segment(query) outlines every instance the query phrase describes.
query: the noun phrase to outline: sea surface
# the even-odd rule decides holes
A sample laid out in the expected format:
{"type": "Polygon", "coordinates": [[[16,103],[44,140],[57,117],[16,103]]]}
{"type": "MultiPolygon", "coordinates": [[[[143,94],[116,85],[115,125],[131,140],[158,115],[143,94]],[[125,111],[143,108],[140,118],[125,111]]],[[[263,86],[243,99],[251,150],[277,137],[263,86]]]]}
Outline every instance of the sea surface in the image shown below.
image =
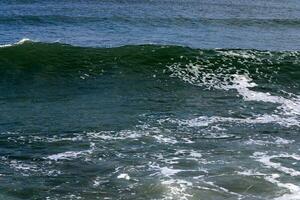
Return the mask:
{"type": "Polygon", "coordinates": [[[245,1],[207,0],[61,0],[0,0],[0,200],[204,200],[300,200],[300,2],[296,0],[245,1]]]}

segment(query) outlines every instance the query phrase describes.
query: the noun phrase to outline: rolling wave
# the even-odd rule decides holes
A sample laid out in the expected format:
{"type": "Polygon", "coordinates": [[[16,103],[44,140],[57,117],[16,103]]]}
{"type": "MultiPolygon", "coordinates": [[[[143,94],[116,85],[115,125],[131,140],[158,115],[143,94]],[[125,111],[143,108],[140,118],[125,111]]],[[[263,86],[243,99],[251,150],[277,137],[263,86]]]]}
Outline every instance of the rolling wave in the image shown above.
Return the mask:
{"type": "Polygon", "coordinates": [[[19,151],[10,157],[0,157],[4,167],[11,170],[17,175],[53,177],[64,177],[70,170],[59,166],[66,164],[74,166],[86,162],[98,168],[98,163],[107,165],[110,172],[106,171],[102,174],[93,174],[89,179],[92,189],[99,189],[103,181],[139,181],[142,185],[146,184],[142,179],[147,176],[152,178],[163,190],[158,192],[162,199],[189,199],[207,190],[216,197],[226,195],[234,199],[253,198],[262,199],[266,196],[275,199],[294,199],[299,196],[299,185],[297,181],[300,172],[296,164],[299,159],[297,142],[300,123],[300,97],[299,92],[300,78],[300,51],[262,51],[251,49],[195,49],[179,46],[135,45],[112,48],[97,48],[79,47],[58,43],[43,43],[24,39],[14,44],[2,45],[0,49],[0,90],[4,92],[0,99],[4,115],[1,127],[14,126],[11,132],[3,131],[0,138],[6,152],[12,145],[21,146],[26,159],[20,159],[19,151]],[[28,159],[27,147],[33,145],[44,150],[37,159],[28,159]],[[268,186],[275,192],[270,194],[252,193],[261,183],[268,186]],[[239,189],[240,183],[235,181],[253,180],[239,189]],[[130,160],[134,163],[131,171],[126,162],[130,160]],[[226,175],[224,180],[224,168],[231,170],[226,175]],[[110,164],[112,160],[119,163],[115,166],[110,164]],[[76,128],[75,124],[82,124],[82,128],[76,128]],[[75,130],[69,130],[73,125],[75,130]],[[151,158],[145,163],[145,158],[151,158]]]}
{"type": "Polygon", "coordinates": [[[194,49],[180,46],[142,45],[130,45],[112,48],[99,48],[79,47],[58,43],[49,43],[35,42],[28,39],[23,39],[14,44],[5,44],[0,46],[0,67],[1,71],[26,70],[31,70],[31,73],[42,72],[47,73],[49,72],[54,73],[65,72],[69,73],[81,71],[99,73],[105,70],[111,70],[112,68],[129,69],[141,73],[153,73],[157,71],[168,75],[180,77],[184,81],[200,85],[205,85],[211,87],[215,87],[230,83],[236,75],[246,75],[250,78],[262,83],[268,83],[272,81],[279,84],[286,84],[295,87],[299,87],[300,67],[300,51],[267,51],[236,49],[194,49]]]}
{"type": "MultiPolygon", "coordinates": [[[[158,80],[166,84],[170,83],[185,84],[192,87],[196,86],[206,90],[235,91],[244,101],[261,102],[277,105],[275,113],[255,116],[253,118],[244,120],[238,119],[237,122],[252,123],[277,123],[284,126],[300,126],[298,119],[300,115],[300,98],[298,89],[300,85],[300,51],[266,51],[235,49],[194,49],[186,47],[175,46],[142,45],[115,47],[117,48],[98,48],[78,47],[65,44],[35,42],[28,39],[24,39],[15,44],[5,45],[0,48],[0,72],[1,81],[5,85],[13,83],[33,84],[22,80],[33,80],[39,88],[51,86],[54,82],[62,89],[67,81],[73,85],[82,84],[82,80],[108,79],[113,76],[123,80],[140,79],[140,84],[151,91],[158,88],[157,83],[152,81],[158,80]],[[42,86],[39,82],[47,83],[42,86]]],[[[235,121],[231,119],[222,119],[222,121],[235,121]]],[[[165,88],[162,83],[159,88],[165,88]]]]}

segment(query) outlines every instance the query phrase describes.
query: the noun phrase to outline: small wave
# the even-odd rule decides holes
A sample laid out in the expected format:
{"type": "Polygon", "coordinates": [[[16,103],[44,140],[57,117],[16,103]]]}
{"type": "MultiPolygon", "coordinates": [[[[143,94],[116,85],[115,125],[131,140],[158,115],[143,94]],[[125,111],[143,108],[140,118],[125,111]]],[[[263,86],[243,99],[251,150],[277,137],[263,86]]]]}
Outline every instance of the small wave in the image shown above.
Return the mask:
{"type": "Polygon", "coordinates": [[[95,144],[93,143],[90,144],[91,149],[86,150],[82,151],[69,151],[61,153],[50,155],[44,158],[46,159],[55,161],[66,160],[72,160],[80,157],[85,156],[92,154],[95,149],[95,144]]]}
{"type": "Polygon", "coordinates": [[[61,160],[69,160],[77,158],[77,157],[85,154],[89,152],[87,151],[77,151],[79,152],[72,151],[69,151],[61,153],[51,155],[45,158],[47,159],[56,161],[61,160]]]}
{"type": "Polygon", "coordinates": [[[24,38],[19,41],[15,43],[11,44],[5,44],[1,45],[0,43],[0,48],[10,47],[18,45],[21,45],[27,42],[34,42],[34,41],[27,38],[24,38]]]}

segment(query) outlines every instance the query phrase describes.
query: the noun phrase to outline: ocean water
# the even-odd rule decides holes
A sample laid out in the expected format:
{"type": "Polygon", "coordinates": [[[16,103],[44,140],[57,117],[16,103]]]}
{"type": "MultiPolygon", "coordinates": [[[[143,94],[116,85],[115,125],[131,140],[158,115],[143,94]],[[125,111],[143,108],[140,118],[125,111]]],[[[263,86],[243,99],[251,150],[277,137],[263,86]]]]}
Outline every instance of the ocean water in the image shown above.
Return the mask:
{"type": "Polygon", "coordinates": [[[0,200],[92,200],[101,199],[206,200],[300,200],[300,1],[259,0],[249,1],[198,1],[194,0],[144,1],[99,1],[51,0],[47,1],[23,0],[2,0],[0,4],[0,200]]]}

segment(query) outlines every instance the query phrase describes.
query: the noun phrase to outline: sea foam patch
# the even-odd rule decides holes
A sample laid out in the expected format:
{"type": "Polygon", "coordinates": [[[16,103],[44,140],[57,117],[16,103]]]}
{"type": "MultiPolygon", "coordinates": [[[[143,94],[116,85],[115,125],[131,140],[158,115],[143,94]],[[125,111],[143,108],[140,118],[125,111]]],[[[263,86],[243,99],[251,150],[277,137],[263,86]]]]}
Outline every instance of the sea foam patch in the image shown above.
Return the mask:
{"type": "MultiPolygon", "coordinates": [[[[294,94],[289,96],[293,96],[289,98],[273,95],[268,92],[264,92],[256,91],[254,88],[258,86],[251,77],[248,67],[240,69],[234,65],[230,57],[240,57],[244,59],[255,59],[256,65],[263,65],[263,63],[260,59],[250,52],[238,52],[230,51],[225,53],[230,58],[223,58],[229,62],[222,65],[215,63],[200,61],[191,62],[186,64],[180,63],[175,63],[166,67],[171,71],[171,77],[176,77],[190,84],[210,89],[225,90],[225,91],[234,90],[238,93],[238,96],[242,97],[244,101],[249,101],[271,103],[277,105],[277,107],[272,114],[267,114],[255,115],[247,120],[231,118],[224,119],[213,119],[211,120],[226,121],[233,121],[245,123],[276,123],[285,127],[295,126],[300,127],[300,95],[294,94]],[[216,69],[212,69],[212,65],[216,67],[216,69]]],[[[260,72],[258,67],[257,70],[256,75],[265,79],[271,79],[272,75],[260,72]]],[[[206,126],[212,121],[201,120],[197,119],[197,126],[206,126]]],[[[246,61],[238,60],[241,64],[246,61]]],[[[276,70],[270,70],[271,72],[276,73],[276,70]]]]}
{"type": "Polygon", "coordinates": [[[297,161],[300,161],[300,156],[295,154],[290,154],[284,153],[286,154],[270,155],[266,154],[268,153],[262,152],[256,152],[253,154],[253,158],[265,165],[266,167],[275,169],[291,176],[300,176],[300,171],[298,171],[294,169],[283,166],[281,163],[277,162],[273,162],[272,159],[277,158],[291,158],[297,161]]]}

